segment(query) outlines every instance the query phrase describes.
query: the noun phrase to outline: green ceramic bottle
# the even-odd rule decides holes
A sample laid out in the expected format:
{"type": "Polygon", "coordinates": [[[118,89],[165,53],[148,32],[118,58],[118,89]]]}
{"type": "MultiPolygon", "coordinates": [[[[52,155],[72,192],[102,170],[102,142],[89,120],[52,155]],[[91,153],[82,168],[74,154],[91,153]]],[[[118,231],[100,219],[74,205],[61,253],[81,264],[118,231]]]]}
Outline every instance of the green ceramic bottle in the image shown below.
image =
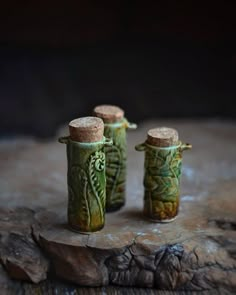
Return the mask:
{"type": "Polygon", "coordinates": [[[104,122],[104,136],[113,140],[113,145],[105,147],[106,161],[106,211],[109,212],[115,211],[121,208],[125,203],[126,170],[127,152],[127,146],[126,133],[127,129],[134,129],[137,127],[136,124],[130,124],[124,117],[124,111],[117,106],[105,105],[101,105],[94,108],[94,114],[98,117],[102,118],[104,122]]]}
{"type": "MultiPolygon", "coordinates": [[[[173,129],[165,128],[166,135],[163,137],[160,133],[164,128],[158,128],[156,129],[149,130],[148,137],[145,143],[139,144],[134,148],[138,151],[145,151],[145,158],[144,186],[145,190],[144,197],[144,215],[153,221],[158,222],[169,222],[175,219],[178,213],[179,205],[181,168],[182,164],[182,151],[192,148],[190,144],[183,144],[175,137],[173,141],[173,129]],[[153,130],[155,130],[156,134],[153,134],[153,130]]],[[[174,132],[175,136],[176,132],[174,132]]]]}
{"type": "Polygon", "coordinates": [[[63,137],[59,138],[59,142],[67,145],[67,152],[68,170],[67,174],[68,192],[68,221],[70,228],[76,231],[84,233],[94,232],[103,228],[105,221],[106,183],[105,172],[105,158],[104,147],[112,144],[112,141],[103,137],[103,121],[99,122],[100,126],[96,125],[98,118],[92,119],[93,117],[85,117],[73,121],[69,124],[71,137],[63,137]],[[94,120],[95,127],[88,124],[88,118],[93,121],[94,120]],[[73,135],[73,129],[78,133],[73,135]],[[85,127],[87,123],[89,127],[85,127]],[[82,140],[86,142],[78,142],[82,140]]]}

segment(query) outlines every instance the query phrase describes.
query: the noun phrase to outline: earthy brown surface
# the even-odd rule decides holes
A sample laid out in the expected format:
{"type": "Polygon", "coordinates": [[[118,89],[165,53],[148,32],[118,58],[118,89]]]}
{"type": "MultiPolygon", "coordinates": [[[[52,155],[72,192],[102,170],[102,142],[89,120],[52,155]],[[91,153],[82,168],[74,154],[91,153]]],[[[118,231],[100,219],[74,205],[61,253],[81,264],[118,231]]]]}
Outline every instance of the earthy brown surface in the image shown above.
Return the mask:
{"type": "Polygon", "coordinates": [[[4,266],[10,276],[16,279],[32,281],[32,282],[37,283],[47,278],[47,272],[49,268],[49,261],[45,257],[40,249],[36,244],[32,238],[31,229],[34,219],[34,212],[29,209],[19,208],[15,210],[5,209],[0,210],[0,257],[2,265],[4,266]]]}
{"type": "Polygon", "coordinates": [[[160,147],[166,147],[175,145],[178,143],[178,139],[179,139],[177,130],[176,130],[172,128],[164,127],[158,127],[148,130],[147,137],[147,142],[151,145],[157,146],[160,147]]]}
{"type": "Polygon", "coordinates": [[[46,274],[49,279],[54,272],[59,277],[78,284],[93,286],[101,286],[109,283],[121,286],[152,287],[164,290],[191,290],[216,292],[220,287],[223,291],[218,294],[231,294],[236,291],[236,164],[236,125],[232,123],[223,123],[215,121],[201,122],[156,122],[144,124],[135,132],[129,135],[129,149],[127,195],[127,205],[118,212],[106,215],[106,226],[102,231],[91,235],[81,235],[68,231],[66,223],[66,204],[67,200],[66,173],[66,157],[64,149],[57,142],[42,143],[27,139],[1,142],[0,147],[0,196],[2,207],[24,206],[32,209],[12,210],[11,214],[3,209],[0,213],[0,223],[1,243],[0,252],[2,264],[11,276],[33,281],[40,281],[46,274]],[[143,156],[134,151],[134,145],[142,141],[148,129],[166,124],[178,130],[182,141],[189,141],[193,146],[192,152],[184,154],[180,210],[179,215],[175,222],[168,224],[151,223],[142,217],[143,182],[143,156]],[[41,278],[34,273],[29,276],[26,271],[29,263],[37,263],[41,278]],[[20,253],[24,253],[29,248],[25,257],[14,255],[9,250],[13,240],[20,253]],[[45,256],[50,259],[51,271],[47,274],[44,262],[45,256]],[[30,242],[23,243],[21,239],[10,238],[15,234],[28,238],[30,242]],[[23,277],[19,276],[17,265],[21,265],[21,274],[27,274],[23,277]],[[6,267],[7,256],[11,262],[10,267],[6,267]],[[33,232],[28,230],[32,224],[33,232]],[[5,234],[8,238],[2,238],[5,234]]]}
{"type": "Polygon", "coordinates": [[[108,105],[100,105],[96,107],[95,107],[93,111],[95,116],[102,118],[105,123],[114,123],[121,120],[124,116],[124,111],[120,108],[118,106],[108,105]]]}
{"type": "Polygon", "coordinates": [[[93,117],[81,117],[83,118],[79,118],[72,120],[69,124],[69,130],[70,136],[73,141],[84,142],[92,142],[101,141],[103,137],[104,127],[103,121],[99,118],[93,117]]]}

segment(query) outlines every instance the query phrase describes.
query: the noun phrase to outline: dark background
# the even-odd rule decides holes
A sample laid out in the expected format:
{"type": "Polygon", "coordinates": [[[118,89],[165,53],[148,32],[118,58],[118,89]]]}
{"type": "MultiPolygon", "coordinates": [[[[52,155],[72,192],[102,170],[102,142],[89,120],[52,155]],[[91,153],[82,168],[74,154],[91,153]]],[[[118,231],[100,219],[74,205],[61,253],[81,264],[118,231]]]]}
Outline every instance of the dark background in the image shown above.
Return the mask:
{"type": "Polygon", "coordinates": [[[1,136],[30,135],[45,137],[54,135],[59,125],[77,117],[89,115],[95,105],[103,103],[116,104],[124,108],[129,119],[137,122],[149,118],[197,118],[210,117],[228,119],[236,119],[235,95],[236,59],[236,19],[233,1],[78,1],[8,1],[0,4],[0,101],[0,132],[1,136]]]}

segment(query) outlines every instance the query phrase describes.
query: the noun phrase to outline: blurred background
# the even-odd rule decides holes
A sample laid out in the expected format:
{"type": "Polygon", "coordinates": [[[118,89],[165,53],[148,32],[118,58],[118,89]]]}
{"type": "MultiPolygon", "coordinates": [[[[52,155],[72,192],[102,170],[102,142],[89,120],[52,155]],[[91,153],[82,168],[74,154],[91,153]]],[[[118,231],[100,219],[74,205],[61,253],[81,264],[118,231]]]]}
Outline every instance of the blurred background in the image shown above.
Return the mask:
{"type": "Polygon", "coordinates": [[[171,118],[192,118],[196,119],[207,118],[236,119],[236,110],[234,102],[236,95],[235,83],[236,71],[236,21],[233,1],[121,1],[3,1],[0,5],[0,102],[0,136],[30,135],[45,138],[55,135],[59,126],[77,117],[89,115],[95,105],[106,103],[119,105],[124,109],[130,121],[139,122],[146,119],[171,118]]]}

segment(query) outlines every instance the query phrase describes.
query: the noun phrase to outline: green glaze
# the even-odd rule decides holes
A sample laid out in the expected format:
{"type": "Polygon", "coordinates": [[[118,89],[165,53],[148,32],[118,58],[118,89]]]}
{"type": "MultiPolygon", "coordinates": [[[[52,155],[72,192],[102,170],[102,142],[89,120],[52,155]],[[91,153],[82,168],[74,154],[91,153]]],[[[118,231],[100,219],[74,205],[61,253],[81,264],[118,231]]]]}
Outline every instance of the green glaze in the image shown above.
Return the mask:
{"type": "Polygon", "coordinates": [[[127,144],[126,137],[126,130],[136,128],[136,124],[130,124],[126,119],[122,119],[120,122],[112,123],[104,123],[104,134],[107,138],[111,138],[113,141],[113,145],[105,147],[106,161],[106,178],[107,182],[106,187],[106,209],[109,213],[109,211],[114,211],[122,207],[125,203],[125,192],[126,170],[126,161],[127,157],[126,148],[127,144]]]}
{"type": "Polygon", "coordinates": [[[145,190],[144,197],[144,214],[152,220],[156,221],[167,222],[172,220],[177,216],[179,205],[180,185],[179,187],[181,173],[182,159],[182,154],[183,150],[190,149],[191,145],[179,143],[177,146],[163,147],[158,147],[150,145],[145,142],[145,143],[136,146],[135,149],[139,151],[145,151],[145,163],[144,186],[145,190]]]}
{"type": "Polygon", "coordinates": [[[80,232],[92,232],[100,230],[104,226],[105,218],[106,187],[105,168],[105,159],[104,146],[112,144],[112,141],[108,141],[105,137],[102,142],[84,143],[76,142],[71,140],[70,137],[61,137],[58,142],[67,144],[67,150],[68,170],[67,174],[68,192],[68,222],[71,228],[80,232]]]}

